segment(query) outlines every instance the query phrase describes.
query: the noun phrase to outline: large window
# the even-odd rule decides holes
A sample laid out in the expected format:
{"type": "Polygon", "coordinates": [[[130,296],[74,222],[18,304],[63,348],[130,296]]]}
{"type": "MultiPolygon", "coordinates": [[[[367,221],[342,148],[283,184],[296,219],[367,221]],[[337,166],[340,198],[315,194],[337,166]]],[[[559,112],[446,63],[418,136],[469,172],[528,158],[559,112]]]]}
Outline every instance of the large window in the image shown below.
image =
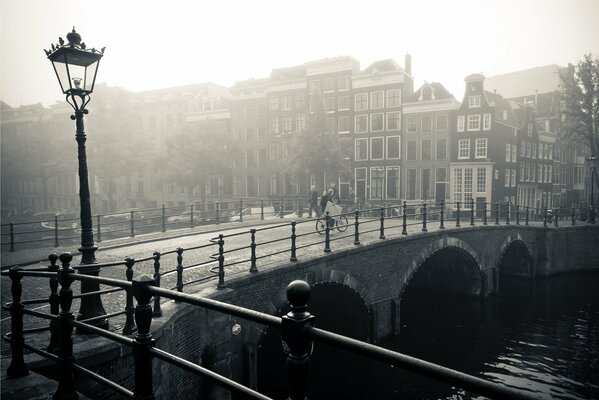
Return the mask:
{"type": "Polygon", "coordinates": [[[437,138],[436,143],[436,159],[439,160],[446,160],[447,158],[447,139],[445,138],[437,138]]]}
{"type": "Polygon", "coordinates": [[[421,199],[426,200],[430,198],[431,174],[431,170],[429,169],[422,169],[421,172],[421,199]]]}
{"type": "Polygon", "coordinates": [[[271,120],[271,133],[274,134],[278,134],[279,132],[279,118],[277,117],[272,117],[271,120]]]}
{"type": "Polygon", "coordinates": [[[477,168],[477,181],[476,179],[477,185],[477,191],[478,193],[482,193],[486,192],[486,168],[477,168]]]}
{"type": "Polygon", "coordinates": [[[432,132],[432,124],[433,120],[431,116],[425,116],[421,118],[421,132],[425,133],[432,132]]]}
{"type": "Polygon", "coordinates": [[[363,138],[361,139],[356,139],[355,142],[355,160],[360,161],[367,160],[368,158],[368,140],[367,138],[363,138]]]}
{"type": "Polygon", "coordinates": [[[370,169],[371,177],[370,182],[370,186],[371,190],[370,195],[371,198],[383,198],[383,188],[384,176],[385,172],[383,167],[374,167],[370,169]]]}
{"type": "Polygon", "coordinates": [[[476,108],[481,106],[481,96],[479,95],[476,95],[472,96],[468,96],[468,104],[469,108],[476,108]]]}
{"type": "Polygon", "coordinates": [[[475,142],[475,158],[486,158],[487,156],[487,138],[477,138],[475,142]]]}
{"type": "Polygon", "coordinates": [[[401,114],[400,110],[395,112],[388,112],[387,115],[387,130],[400,130],[401,128],[401,114]]]}
{"type": "Polygon", "coordinates": [[[505,172],[504,185],[505,187],[509,187],[510,185],[510,169],[506,169],[505,172]]]}
{"type": "Polygon", "coordinates": [[[278,96],[271,96],[269,99],[269,109],[272,111],[278,110],[279,106],[278,105],[278,100],[279,100],[278,96]]]}
{"type": "Polygon", "coordinates": [[[372,92],[371,95],[371,109],[379,109],[384,107],[384,92],[382,91],[378,91],[376,92],[372,92]]]}
{"type": "Polygon", "coordinates": [[[349,108],[350,103],[349,102],[350,100],[349,96],[339,96],[338,99],[338,109],[341,110],[348,110],[349,108]]]}
{"type": "Polygon", "coordinates": [[[441,115],[437,115],[436,118],[436,131],[446,131],[448,127],[448,116],[445,114],[441,115]]]}
{"type": "Polygon", "coordinates": [[[368,115],[358,115],[356,116],[355,117],[355,132],[358,133],[363,133],[368,131],[368,115]]]}
{"type": "Polygon", "coordinates": [[[505,158],[506,156],[505,160],[506,162],[510,162],[511,160],[511,144],[507,143],[506,142],[505,158]]]}
{"type": "Polygon", "coordinates": [[[296,108],[298,111],[302,111],[304,110],[306,105],[305,102],[305,95],[303,94],[298,94],[296,97],[296,108]]]}
{"type": "Polygon", "coordinates": [[[415,200],[416,198],[416,170],[414,169],[408,169],[406,175],[406,196],[407,200],[415,200]]]}
{"type": "Polygon", "coordinates": [[[256,149],[248,149],[250,150],[246,150],[246,166],[256,166],[257,164],[257,158],[256,149]]]}
{"type": "Polygon", "coordinates": [[[407,118],[406,127],[406,131],[409,133],[416,133],[417,131],[417,118],[411,117],[413,118],[407,118]]]}
{"type": "Polygon", "coordinates": [[[395,90],[391,90],[387,91],[387,107],[397,107],[401,106],[401,92],[400,88],[395,90]]]}
{"type": "Polygon", "coordinates": [[[368,108],[368,93],[362,93],[360,94],[356,94],[355,97],[355,108],[354,106],[355,111],[360,111],[369,109],[368,108]]]}
{"type": "Polygon", "coordinates": [[[399,187],[400,171],[399,167],[387,167],[387,187],[386,194],[387,198],[399,198],[400,196],[399,187]]]}
{"type": "Polygon", "coordinates": [[[349,133],[350,128],[349,123],[349,117],[347,116],[343,116],[338,118],[338,125],[339,133],[349,133]]]}
{"type": "Polygon", "coordinates": [[[291,96],[289,95],[286,95],[282,96],[282,109],[285,110],[290,110],[291,108],[291,96]]]}
{"type": "Polygon", "coordinates": [[[468,139],[460,139],[458,143],[458,159],[467,159],[471,156],[469,155],[470,149],[470,140],[468,139]]]}
{"type": "Polygon", "coordinates": [[[465,118],[464,116],[458,116],[457,119],[457,131],[460,132],[464,132],[465,118]]]}
{"type": "Polygon", "coordinates": [[[414,140],[410,140],[408,141],[407,142],[407,150],[406,159],[411,161],[416,160],[417,150],[417,142],[414,140]]]}
{"type": "Polygon", "coordinates": [[[326,117],[327,131],[330,132],[336,132],[337,127],[337,123],[336,118],[332,117],[328,117],[327,119],[326,117]]]}
{"type": "Polygon", "coordinates": [[[306,123],[305,115],[303,114],[298,114],[296,118],[297,118],[297,130],[300,131],[305,129],[306,123]]]}
{"type": "Polygon", "coordinates": [[[382,137],[373,137],[375,138],[371,138],[371,159],[374,160],[380,160],[384,158],[384,138],[382,137]]]}
{"type": "Polygon", "coordinates": [[[336,109],[336,97],[332,96],[328,96],[324,98],[324,105],[325,111],[330,112],[335,111],[336,109]]]}
{"type": "Polygon", "coordinates": [[[339,77],[337,81],[339,91],[345,90],[349,90],[350,80],[350,78],[348,77],[339,77]]]}
{"type": "Polygon", "coordinates": [[[422,160],[431,160],[432,158],[432,140],[430,139],[424,139],[426,140],[422,140],[421,149],[422,152],[421,157],[422,160]]]}
{"type": "Polygon", "coordinates": [[[464,208],[465,207],[469,206],[472,198],[473,172],[473,168],[455,168],[453,171],[454,199],[456,202],[458,201],[462,203],[464,208]]]}
{"type": "Polygon", "coordinates": [[[467,130],[469,131],[473,131],[480,130],[480,115],[468,115],[468,125],[467,130]]]}
{"type": "Polygon", "coordinates": [[[366,168],[356,168],[355,171],[356,193],[355,191],[357,197],[361,199],[365,199],[366,195],[366,168]]]}
{"type": "Polygon", "coordinates": [[[387,159],[399,159],[400,157],[400,136],[391,136],[387,137],[387,159]]]}
{"type": "Polygon", "coordinates": [[[473,168],[464,168],[464,198],[465,206],[470,205],[472,197],[473,172],[473,168]]]}
{"type": "Polygon", "coordinates": [[[383,131],[384,129],[384,114],[382,113],[377,113],[375,114],[371,114],[371,130],[372,132],[376,132],[383,131]]]}
{"type": "Polygon", "coordinates": [[[284,117],[283,118],[283,132],[291,132],[292,130],[292,117],[290,116],[286,116],[284,117]]]}
{"type": "Polygon", "coordinates": [[[323,80],[323,91],[326,92],[334,91],[335,89],[335,85],[336,81],[335,78],[327,78],[323,80]]]}
{"type": "Polygon", "coordinates": [[[483,130],[490,130],[491,128],[491,114],[484,114],[483,117],[483,130]]]}

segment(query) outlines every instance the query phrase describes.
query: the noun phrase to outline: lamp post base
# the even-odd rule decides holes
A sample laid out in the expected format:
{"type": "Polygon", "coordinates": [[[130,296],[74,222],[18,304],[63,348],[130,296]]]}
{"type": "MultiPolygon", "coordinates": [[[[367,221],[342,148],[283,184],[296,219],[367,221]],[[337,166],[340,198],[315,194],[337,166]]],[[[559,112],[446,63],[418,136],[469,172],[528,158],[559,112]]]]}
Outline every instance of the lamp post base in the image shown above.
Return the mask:
{"type": "MultiPolygon", "coordinates": [[[[106,315],[106,312],[103,306],[100,294],[95,294],[81,297],[80,309],[77,318],[78,321],[94,318],[106,315]]],[[[78,249],[82,255],[80,266],[78,273],[91,276],[99,276],[100,268],[93,265],[96,263],[95,254],[97,247],[93,246],[83,246],[78,249]]],[[[96,282],[85,281],[81,281],[81,294],[100,291],[100,284],[96,282]]],[[[109,323],[107,318],[100,318],[89,322],[89,324],[103,329],[109,329],[109,323]]],[[[77,328],[76,333],[86,333],[84,329],[77,328]]]]}

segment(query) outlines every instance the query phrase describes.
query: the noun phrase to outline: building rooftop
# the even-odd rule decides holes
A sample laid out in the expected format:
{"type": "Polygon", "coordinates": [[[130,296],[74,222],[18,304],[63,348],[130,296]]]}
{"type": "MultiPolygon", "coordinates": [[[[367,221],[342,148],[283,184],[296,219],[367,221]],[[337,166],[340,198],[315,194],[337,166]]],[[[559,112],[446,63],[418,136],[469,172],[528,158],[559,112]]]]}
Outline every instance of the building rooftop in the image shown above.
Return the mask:
{"type": "Polygon", "coordinates": [[[485,89],[492,92],[496,90],[499,93],[505,98],[514,98],[534,95],[537,91],[538,94],[554,92],[560,90],[560,74],[561,67],[554,64],[539,67],[488,77],[485,82],[485,89]]]}

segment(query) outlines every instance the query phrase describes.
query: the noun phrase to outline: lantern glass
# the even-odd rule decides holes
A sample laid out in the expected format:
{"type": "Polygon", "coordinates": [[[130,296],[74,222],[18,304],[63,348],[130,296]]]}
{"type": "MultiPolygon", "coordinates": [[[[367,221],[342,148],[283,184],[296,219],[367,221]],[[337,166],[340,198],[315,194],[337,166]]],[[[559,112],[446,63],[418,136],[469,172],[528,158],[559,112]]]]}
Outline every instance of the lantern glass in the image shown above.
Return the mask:
{"type": "Polygon", "coordinates": [[[61,48],[50,56],[52,62],[64,94],[88,94],[93,92],[97,70],[101,54],[86,51],[73,48],[61,48]]]}
{"type": "Polygon", "coordinates": [[[597,167],[597,160],[596,156],[592,155],[591,156],[587,158],[587,165],[590,170],[595,170],[597,167]]]}

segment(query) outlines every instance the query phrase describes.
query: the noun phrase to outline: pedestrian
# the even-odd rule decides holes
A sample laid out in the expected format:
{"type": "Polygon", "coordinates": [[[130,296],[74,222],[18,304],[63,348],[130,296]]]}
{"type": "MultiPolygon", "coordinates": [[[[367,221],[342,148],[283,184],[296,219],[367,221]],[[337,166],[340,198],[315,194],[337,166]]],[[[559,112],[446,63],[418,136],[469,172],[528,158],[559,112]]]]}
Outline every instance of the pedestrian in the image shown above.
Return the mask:
{"type": "Polygon", "coordinates": [[[330,185],[329,194],[329,200],[336,204],[339,202],[338,194],[337,193],[336,186],[334,183],[330,185]]]}
{"type": "Polygon", "coordinates": [[[328,201],[329,202],[327,190],[323,191],[322,196],[320,202],[321,210],[321,214],[324,214],[328,201]]]}
{"type": "Polygon", "coordinates": [[[315,186],[311,186],[311,189],[309,195],[309,218],[312,218],[312,212],[314,211],[315,214],[318,218],[320,215],[320,213],[318,209],[318,193],[315,186]]]}

